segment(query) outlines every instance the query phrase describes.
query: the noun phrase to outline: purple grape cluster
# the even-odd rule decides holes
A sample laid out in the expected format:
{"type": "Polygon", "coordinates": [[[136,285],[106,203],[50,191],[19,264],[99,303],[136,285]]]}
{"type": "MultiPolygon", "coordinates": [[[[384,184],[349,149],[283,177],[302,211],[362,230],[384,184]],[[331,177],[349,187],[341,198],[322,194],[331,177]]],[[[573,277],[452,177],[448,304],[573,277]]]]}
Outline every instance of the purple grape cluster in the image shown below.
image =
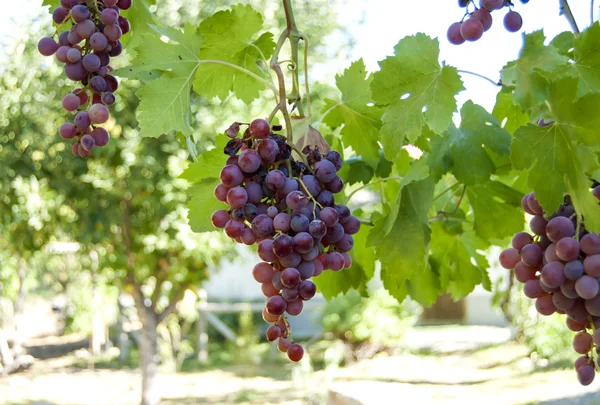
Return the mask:
{"type": "Polygon", "coordinates": [[[221,183],[214,189],[215,197],[228,205],[228,209],[217,210],[211,217],[215,227],[224,229],[227,235],[239,243],[247,245],[257,244],[259,258],[263,260],[253,268],[253,277],[261,284],[262,292],[267,298],[263,316],[265,322],[272,323],[265,334],[269,341],[278,340],[279,351],[286,352],[290,360],[298,361],[303,357],[304,349],[292,339],[290,326],[284,314],[295,316],[302,312],[303,302],[312,298],[316,292],[316,286],[311,279],[326,270],[339,271],[352,265],[352,259],[348,252],[354,247],[353,235],[359,231],[361,223],[345,205],[336,205],[334,194],[341,192],[344,185],[337,173],[342,167],[342,157],[337,151],[330,151],[324,155],[316,148],[307,147],[302,151],[301,162],[292,158],[292,148],[283,136],[274,134],[268,121],[256,118],[248,127],[242,136],[238,137],[242,123],[234,123],[225,133],[232,138],[223,151],[229,156],[220,174],[221,183]]]}
{"type": "MultiPolygon", "coordinates": [[[[515,278],[523,284],[523,294],[531,299],[535,299],[536,311],[545,316],[558,313],[567,315],[566,324],[569,329],[577,333],[573,339],[573,350],[582,355],[575,363],[578,380],[583,385],[591,384],[595,376],[595,369],[593,355],[600,347],[600,310],[600,236],[587,231],[582,220],[577,215],[568,195],[557,212],[550,215],[545,213],[533,193],[529,193],[522,199],[522,207],[525,212],[533,216],[530,222],[530,229],[533,235],[525,232],[519,232],[512,238],[512,247],[505,250],[499,256],[500,263],[504,268],[513,270],[515,278]]],[[[593,193],[600,201],[600,185],[593,187],[593,193]]]]}
{"type": "Polygon", "coordinates": [[[75,139],[71,152],[76,156],[87,157],[93,148],[105,146],[109,141],[109,135],[107,130],[96,125],[105,123],[110,115],[107,107],[116,102],[114,93],[118,88],[118,80],[109,73],[114,69],[109,65],[111,57],[119,56],[123,49],[120,38],[130,31],[130,23],[126,18],[120,15],[120,11],[131,8],[132,0],[61,0],[61,5],[53,10],[53,19],[59,28],[56,33],[57,41],[52,37],[43,37],[38,44],[38,51],[45,56],[56,55],[57,60],[65,64],[65,74],[70,79],[79,83],[83,86],[66,95],[62,101],[63,109],[76,115],[73,122],[66,122],[59,127],[59,135],[65,139],[75,139]],[[59,33],[60,28],[70,27],[59,33]]]}
{"type": "MultiPolygon", "coordinates": [[[[479,0],[480,7],[471,12],[467,12],[465,16],[470,18],[451,24],[447,32],[447,37],[450,43],[458,46],[466,41],[476,41],[482,37],[483,33],[489,30],[492,25],[493,20],[491,12],[495,10],[499,10],[505,7],[511,8],[504,18],[504,26],[507,31],[512,32],[516,32],[520,30],[523,22],[521,15],[512,9],[513,3],[508,0],[479,0]]],[[[474,4],[473,0],[459,0],[459,7],[467,7],[470,2],[474,4]]]]}

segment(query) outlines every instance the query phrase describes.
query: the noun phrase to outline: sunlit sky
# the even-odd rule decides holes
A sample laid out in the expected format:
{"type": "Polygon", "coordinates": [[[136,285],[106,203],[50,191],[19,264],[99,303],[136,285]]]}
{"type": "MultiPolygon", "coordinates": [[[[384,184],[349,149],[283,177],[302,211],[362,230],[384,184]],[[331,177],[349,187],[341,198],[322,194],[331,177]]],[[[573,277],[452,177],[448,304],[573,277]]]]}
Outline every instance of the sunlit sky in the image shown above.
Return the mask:
{"type": "MultiPolygon", "coordinates": [[[[440,59],[459,69],[476,72],[495,80],[499,78],[499,71],[506,62],[516,58],[522,41],[521,33],[508,33],[501,22],[507,9],[493,12],[494,22],[490,30],[478,41],[457,46],[449,44],[446,39],[446,27],[462,18],[464,9],[458,8],[456,0],[350,0],[338,10],[339,22],[349,28],[355,39],[355,45],[351,52],[351,60],[333,58],[324,66],[314,67],[311,72],[312,80],[332,82],[335,74],[342,71],[351,61],[362,57],[370,70],[377,70],[377,61],[392,53],[394,45],[404,36],[422,32],[440,39],[441,47],[440,59]]],[[[524,24],[521,32],[530,32],[543,28],[548,39],[570,28],[565,18],[559,15],[559,0],[531,0],[526,6],[515,0],[515,9],[523,16],[524,24]]],[[[2,0],[3,6],[0,15],[0,39],[13,29],[15,21],[25,21],[37,12],[41,6],[41,0],[26,0],[14,1],[2,0]]],[[[463,75],[466,90],[458,95],[459,105],[469,99],[491,110],[498,88],[479,78],[463,75]]],[[[581,29],[590,23],[590,0],[570,0],[571,7],[581,29]]],[[[340,39],[334,35],[330,40],[335,42],[340,39]]]]}

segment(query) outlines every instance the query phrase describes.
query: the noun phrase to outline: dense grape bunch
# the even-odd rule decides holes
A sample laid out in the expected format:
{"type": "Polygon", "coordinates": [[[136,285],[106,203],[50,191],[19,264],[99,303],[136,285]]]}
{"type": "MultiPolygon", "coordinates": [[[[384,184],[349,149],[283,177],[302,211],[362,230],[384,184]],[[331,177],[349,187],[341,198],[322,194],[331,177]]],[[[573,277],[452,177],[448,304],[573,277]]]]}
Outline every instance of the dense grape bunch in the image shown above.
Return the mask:
{"type": "Polygon", "coordinates": [[[58,61],[65,64],[64,68],[66,76],[73,81],[81,83],[81,87],[64,96],[62,102],[63,108],[74,115],[73,122],[66,122],[59,127],[59,135],[67,140],[74,139],[72,150],[74,156],[87,157],[93,148],[105,146],[110,140],[107,130],[96,125],[105,123],[110,116],[108,107],[115,102],[114,92],[118,89],[118,80],[111,73],[110,58],[118,56],[122,53],[121,37],[129,32],[130,28],[129,20],[120,15],[121,10],[130,9],[133,0],[60,0],[61,5],[52,11],[53,21],[58,25],[55,37],[43,37],[38,44],[38,51],[45,56],[55,55],[58,61]]]}
{"type": "MultiPolygon", "coordinates": [[[[536,310],[546,317],[556,312],[567,315],[566,323],[568,328],[577,333],[573,339],[573,349],[581,355],[574,364],[579,382],[583,385],[590,385],[594,378],[596,362],[593,355],[600,353],[600,305],[600,235],[586,231],[582,218],[578,216],[568,196],[557,212],[550,215],[544,211],[532,192],[524,196],[522,203],[523,210],[532,217],[530,224],[531,234],[524,232],[517,233],[512,240],[512,247],[505,250],[500,254],[500,263],[504,268],[513,270],[515,278],[524,285],[523,292],[528,298],[535,299],[536,310]]],[[[600,186],[594,185],[593,193],[600,201],[600,186]]]]}
{"type": "Polygon", "coordinates": [[[456,22],[450,25],[447,32],[447,37],[449,42],[455,45],[459,45],[467,41],[476,41],[482,37],[483,33],[489,30],[493,24],[492,12],[508,7],[509,11],[505,16],[503,21],[505,29],[510,32],[516,32],[520,30],[522,26],[522,20],[521,15],[512,9],[513,5],[510,1],[502,0],[479,0],[479,9],[473,0],[459,0],[459,7],[468,8],[472,3],[475,11],[470,12],[467,10],[463,18],[460,22],[456,22]]]}
{"type": "Polygon", "coordinates": [[[310,300],[316,293],[316,286],[311,279],[326,270],[337,271],[350,267],[352,263],[350,252],[354,244],[353,235],[359,231],[361,223],[357,217],[353,216],[347,206],[335,203],[335,194],[343,190],[343,182],[337,173],[342,168],[342,156],[334,150],[322,155],[318,148],[307,147],[299,152],[300,162],[292,157],[292,148],[283,136],[272,133],[270,124],[265,119],[255,119],[248,127],[242,137],[238,137],[241,124],[236,122],[225,132],[231,138],[224,151],[228,157],[220,174],[221,183],[214,189],[215,197],[228,205],[228,209],[217,210],[212,217],[213,226],[224,229],[227,235],[239,243],[250,245],[257,244],[258,254],[262,261],[253,267],[253,277],[259,283],[266,300],[262,318],[271,324],[265,334],[269,341],[278,340],[279,351],[286,352],[291,361],[300,361],[304,352],[303,347],[293,341],[290,327],[285,314],[296,316],[302,312],[304,301],[310,300]]]}

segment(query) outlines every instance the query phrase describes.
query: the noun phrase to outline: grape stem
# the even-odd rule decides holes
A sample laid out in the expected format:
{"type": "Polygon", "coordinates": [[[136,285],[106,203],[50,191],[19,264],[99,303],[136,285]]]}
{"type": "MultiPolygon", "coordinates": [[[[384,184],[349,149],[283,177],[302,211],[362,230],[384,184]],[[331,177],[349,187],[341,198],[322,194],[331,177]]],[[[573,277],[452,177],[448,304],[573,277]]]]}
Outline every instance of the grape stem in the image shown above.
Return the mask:
{"type": "Polygon", "coordinates": [[[437,215],[433,218],[431,219],[434,220],[442,215],[445,217],[455,214],[458,210],[466,192],[466,186],[464,186],[460,197],[455,206],[454,210],[450,212],[446,212],[442,210],[438,211],[437,215]]]}
{"type": "Polygon", "coordinates": [[[351,198],[358,192],[364,189],[373,185],[393,180],[402,180],[402,177],[398,176],[394,176],[385,178],[378,179],[376,180],[359,187],[351,192],[346,199],[345,204],[346,205],[347,205],[351,198]]]}
{"type": "MultiPolygon", "coordinates": [[[[316,208],[316,206],[317,206],[322,209],[323,209],[323,207],[320,203],[316,201],[315,197],[313,196],[312,195],[308,189],[308,188],[300,177],[297,177],[296,180],[301,184],[308,195],[308,196],[314,203],[316,208]]],[[[313,209],[313,215],[316,210],[315,209],[317,208],[313,209]]]]}
{"type": "Polygon", "coordinates": [[[502,84],[501,80],[497,81],[497,82],[483,75],[473,72],[465,70],[457,70],[459,73],[468,74],[481,78],[489,82],[495,86],[501,87],[503,85],[502,84]]]}
{"type": "Polygon", "coordinates": [[[307,160],[305,155],[294,145],[290,144],[290,146],[292,149],[294,151],[299,155],[303,162],[306,167],[313,176],[314,174],[314,172],[310,166],[310,165],[307,160]]]}
{"type": "Polygon", "coordinates": [[[442,197],[444,195],[449,191],[453,189],[461,183],[456,183],[448,187],[433,198],[433,201],[435,201],[442,197]]]}
{"type": "Polygon", "coordinates": [[[568,0],[560,0],[560,15],[564,15],[565,17],[568,21],[571,26],[572,31],[576,34],[579,34],[580,32],[575,19],[573,15],[570,7],[568,3],[568,0]]]}

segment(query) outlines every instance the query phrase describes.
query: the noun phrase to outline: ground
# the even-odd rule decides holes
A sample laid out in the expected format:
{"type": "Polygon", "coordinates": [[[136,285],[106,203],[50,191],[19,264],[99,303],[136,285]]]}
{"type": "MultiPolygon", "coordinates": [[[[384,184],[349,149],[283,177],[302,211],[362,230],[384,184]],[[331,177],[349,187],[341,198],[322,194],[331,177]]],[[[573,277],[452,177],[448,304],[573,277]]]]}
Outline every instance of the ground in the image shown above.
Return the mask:
{"type": "MultiPolygon", "coordinates": [[[[575,374],[568,363],[550,364],[544,367],[537,365],[528,357],[526,348],[509,340],[510,332],[504,328],[451,327],[447,328],[416,328],[406,339],[411,350],[395,355],[385,355],[337,369],[333,368],[312,372],[306,365],[236,366],[197,372],[161,375],[160,383],[165,405],[203,404],[282,405],[326,404],[333,405],[431,404],[546,405],[600,405],[599,380],[587,387],[581,387],[577,382],[575,374]]],[[[134,370],[91,370],[74,366],[74,355],[40,361],[28,372],[0,379],[0,403],[14,405],[132,405],[138,403],[140,380],[139,373],[134,370]]]]}

